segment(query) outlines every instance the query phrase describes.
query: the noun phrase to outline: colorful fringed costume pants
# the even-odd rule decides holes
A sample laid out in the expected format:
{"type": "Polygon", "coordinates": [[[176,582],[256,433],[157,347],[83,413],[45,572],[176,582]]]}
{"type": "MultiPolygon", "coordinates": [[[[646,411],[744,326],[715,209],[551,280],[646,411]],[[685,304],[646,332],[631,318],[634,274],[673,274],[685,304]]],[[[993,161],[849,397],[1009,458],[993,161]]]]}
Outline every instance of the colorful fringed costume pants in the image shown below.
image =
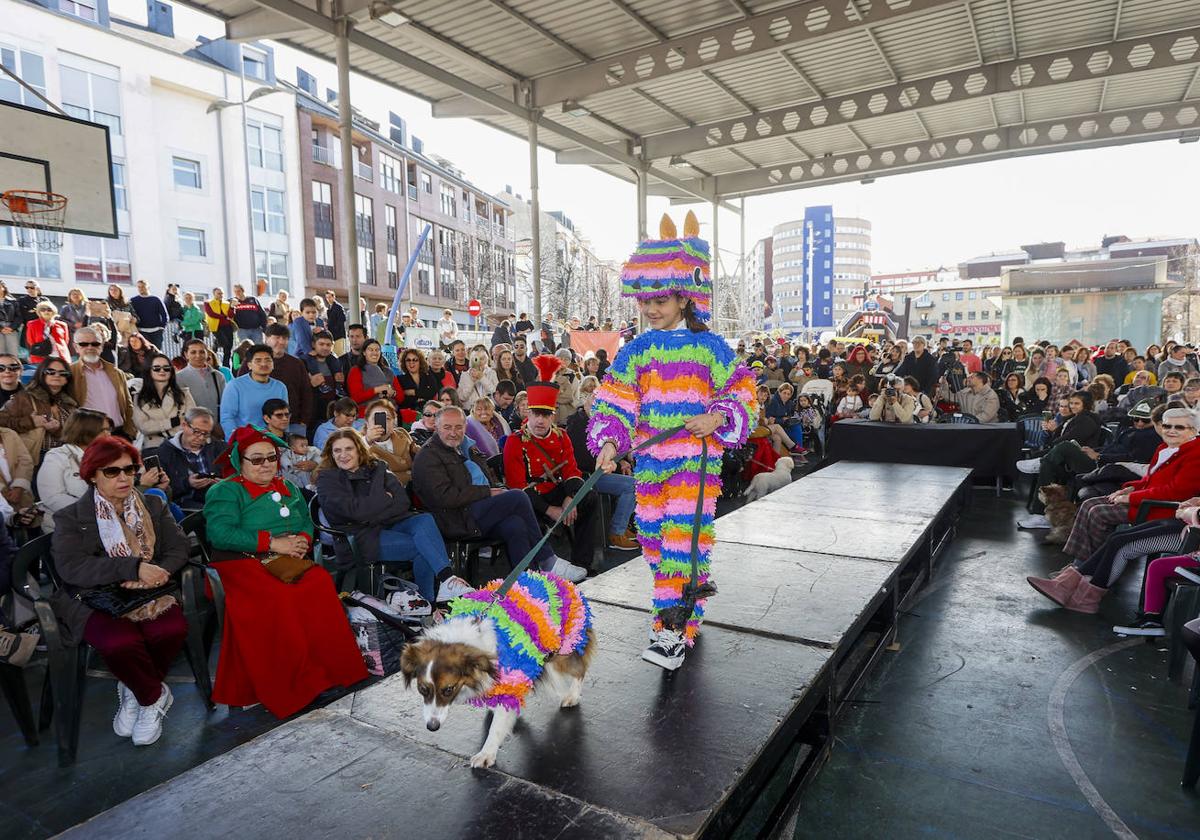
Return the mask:
{"type": "MultiPolygon", "coordinates": [[[[755,416],[754,379],[746,368],[735,361],[733,352],[723,340],[709,332],[693,333],[687,330],[656,330],[641,334],[620,351],[596,396],[588,432],[588,448],[595,454],[609,441],[621,452],[665,430],[679,427],[691,417],[708,412],[719,412],[726,420],[708,440],[708,463],[698,549],[699,585],[708,581],[716,501],[720,491],[721,458],[725,447],[743,445],[755,416]]],[[[655,578],[652,605],[656,631],[667,621],[674,629],[683,629],[688,645],[693,643],[703,616],[704,600],[698,600],[689,615],[675,621],[678,608],[685,605],[684,589],[691,579],[691,542],[699,492],[701,441],[684,430],[666,441],[637,453],[635,463],[638,538],[655,578]]]]}

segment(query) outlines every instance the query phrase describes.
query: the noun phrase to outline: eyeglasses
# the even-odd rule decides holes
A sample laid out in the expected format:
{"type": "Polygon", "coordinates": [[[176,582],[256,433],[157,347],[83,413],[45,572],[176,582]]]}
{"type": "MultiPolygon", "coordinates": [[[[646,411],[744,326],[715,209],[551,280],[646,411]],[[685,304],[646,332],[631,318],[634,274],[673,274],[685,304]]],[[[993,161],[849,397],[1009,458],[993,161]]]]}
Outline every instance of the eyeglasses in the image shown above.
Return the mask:
{"type": "Polygon", "coordinates": [[[17,372],[21,371],[23,366],[20,364],[12,364],[8,365],[0,365],[0,371],[11,372],[17,372]]]}
{"type": "Polygon", "coordinates": [[[1163,423],[1160,427],[1164,430],[1182,431],[1191,430],[1195,427],[1184,424],[1169,424],[1163,423]]]}
{"type": "Polygon", "coordinates": [[[243,458],[244,461],[254,466],[260,466],[266,463],[276,463],[279,459],[279,453],[272,453],[274,454],[267,455],[247,456],[243,458]]]}
{"type": "Polygon", "coordinates": [[[134,464],[130,464],[122,467],[116,466],[103,467],[99,471],[107,478],[112,479],[121,474],[132,477],[138,472],[141,466],[134,464]]]}
{"type": "Polygon", "coordinates": [[[98,347],[102,346],[100,342],[78,342],[77,340],[76,345],[78,347],[84,348],[91,347],[98,347]]]}
{"type": "Polygon", "coordinates": [[[170,372],[173,368],[169,365],[154,365],[149,368],[153,372],[170,372]]]}
{"type": "Polygon", "coordinates": [[[69,371],[62,369],[46,369],[43,376],[54,376],[69,377],[70,375],[69,371]]]}
{"type": "Polygon", "coordinates": [[[435,418],[437,415],[436,411],[432,413],[423,413],[422,417],[429,418],[435,418]]]}

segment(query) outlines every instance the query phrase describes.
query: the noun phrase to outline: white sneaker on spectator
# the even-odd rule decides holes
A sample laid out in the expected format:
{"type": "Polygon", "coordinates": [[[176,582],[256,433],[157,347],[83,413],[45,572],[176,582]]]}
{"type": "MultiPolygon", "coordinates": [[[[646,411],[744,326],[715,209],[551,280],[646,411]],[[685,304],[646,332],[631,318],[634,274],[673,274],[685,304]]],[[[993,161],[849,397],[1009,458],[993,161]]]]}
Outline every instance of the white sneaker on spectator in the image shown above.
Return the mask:
{"type": "Polygon", "coordinates": [[[587,570],[581,567],[575,565],[560,557],[556,557],[550,573],[558,576],[572,583],[577,583],[585,579],[587,575],[587,570]]]}
{"type": "Polygon", "coordinates": [[[1016,467],[1021,473],[1029,475],[1039,475],[1041,458],[1030,458],[1016,461],[1016,467]]]}
{"type": "Polygon", "coordinates": [[[1052,527],[1050,522],[1045,515],[1032,514],[1018,518],[1018,528],[1029,530],[1048,529],[1052,527]]]}
{"type": "Polygon", "coordinates": [[[435,600],[439,603],[445,603],[459,597],[470,593],[476,590],[467,581],[460,577],[456,576],[452,576],[441,583],[438,588],[435,600]]]}
{"type": "Polygon", "coordinates": [[[149,706],[138,706],[137,718],[133,728],[132,739],[134,745],[141,746],[151,745],[158,740],[162,732],[163,721],[173,702],[173,696],[168,686],[164,683],[162,687],[162,693],[157,701],[149,706]]]}
{"type": "Polygon", "coordinates": [[[140,707],[131,690],[124,683],[117,681],[117,691],[119,702],[119,707],[113,719],[113,730],[120,737],[127,738],[132,736],[140,707]]]}

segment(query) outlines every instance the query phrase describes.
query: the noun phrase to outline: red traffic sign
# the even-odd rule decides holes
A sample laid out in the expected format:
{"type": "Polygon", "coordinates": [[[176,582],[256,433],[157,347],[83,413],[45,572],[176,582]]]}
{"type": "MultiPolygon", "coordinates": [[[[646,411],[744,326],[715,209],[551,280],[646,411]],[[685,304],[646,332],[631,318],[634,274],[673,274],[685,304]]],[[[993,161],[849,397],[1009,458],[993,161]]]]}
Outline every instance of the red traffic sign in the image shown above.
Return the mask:
{"type": "Polygon", "coordinates": [[[938,327],[938,331],[941,333],[949,333],[953,331],[953,324],[948,321],[941,321],[938,327]]]}
{"type": "Polygon", "coordinates": [[[468,302],[467,309],[468,314],[472,317],[477,317],[481,315],[482,311],[482,306],[480,301],[476,299],[473,299],[468,302]]]}

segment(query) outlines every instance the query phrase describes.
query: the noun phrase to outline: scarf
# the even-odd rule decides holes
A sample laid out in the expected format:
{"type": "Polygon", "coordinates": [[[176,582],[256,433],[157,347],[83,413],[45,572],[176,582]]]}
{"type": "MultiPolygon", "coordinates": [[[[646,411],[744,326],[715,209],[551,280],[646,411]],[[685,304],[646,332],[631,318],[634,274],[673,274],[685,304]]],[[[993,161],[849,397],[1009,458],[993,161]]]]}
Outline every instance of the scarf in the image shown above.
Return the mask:
{"type": "Polygon", "coordinates": [[[138,557],[144,562],[151,562],[154,554],[155,534],[149,519],[149,515],[139,494],[134,492],[126,499],[119,514],[114,505],[98,492],[94,492],[96,518],[99,535],[106,552],[110,557],[138,557]]]}
{"type": "Polygon", "coordinates": [[[377,364],[365,364],[362,369],[362,379],[364,388],[373,388],[382,385],[387,385],[391,384],[393,378],[391,372],[386,372],[377,364]]]}

